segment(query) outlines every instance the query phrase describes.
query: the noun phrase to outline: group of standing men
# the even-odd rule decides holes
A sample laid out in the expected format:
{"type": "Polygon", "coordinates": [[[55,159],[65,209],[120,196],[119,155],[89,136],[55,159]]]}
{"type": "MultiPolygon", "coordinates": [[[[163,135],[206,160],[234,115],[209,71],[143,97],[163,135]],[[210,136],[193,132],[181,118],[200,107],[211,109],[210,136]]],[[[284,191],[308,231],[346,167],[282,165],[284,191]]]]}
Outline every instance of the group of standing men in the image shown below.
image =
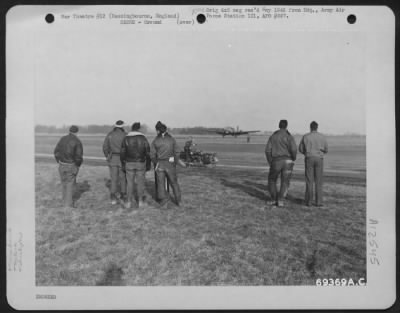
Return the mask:
{"type": "MultiPolygon", "coordinates": [[[[287,131],[288,123],[286,119],[279,122],[279,130],[273,133],[267,143],[265,150],[265,154],[270,167],[268,179],[268,185],[271,198],[271,205],[284,206],[284,199],[287,194],[294,163],[297,155],[297,146],[293,136],[287,131]],[[276,185],[279,175],[281,180],[280,190],[278,193],[276,185]]],[[[305,173],[306,183],[305,204],[311,207],[313,196],[313,190],[315,184],[315,205],[319,207],[323,206],[322,199],[323,158],[328,151],[328,147],[326,139],[322,134],[318,132],[318,125],[314,120],[310,125],[310,132],[303,136],[299,145],[299,150],[305,157],[305,173]]]]}
{"type": "MultiPolygon", "coordinates": [[[[166,125],[158,121],[155,127],[157,134],[151,145],[140,131],[141,126],[139,122],[135,122],[131,127],[131,131],[126,133],[124,129],[125,123],[119,119],[114,125],[113,129],[106,137],[103,144],[103,151],[108,163],[111,179],[110,196],[112,204],[116,204],[118,200],[123,201],[126,208],[131,208],[132,203],[136,201],[134,194],[134,182],[136,182],[137,190],[138,207],[145,206],[144,198],[145,184],[145,173],[151,169],[151,164],[153,164],[155,172],[156,194],[161,206],[164,207],[168,204],[170,199],[165,187],[167,179],[172,188],[176,205],[179,206],[181,201],[181,193],[177,178],[176,164],[186,165],[179,160],[179,151],[176,141],[167,131],[166,125]]],[[[283,207],[283,201],[287,194],[292,170],[297,154],[297,146],[293,136],[287,130],[288,124],[287,120],[281,120],[277,131],[272,134],[267,143],[265,150],[265,154],[270,167],[268,179],[268,187],[272,200],[270,204],[283,207]],[[279,193],[276,188],[278,177],[282,179],[279,193]]],[[[313,190],[315,185],[316,206],[322,206],[322,191],[323,159],[328,150],[327,142],[324,136],[318,132],[318,125],[314,120],[310,125],[310,132],[302,137],[298,150],[305,155],[305,173],[306,183],[305,204],[310,207],[313,197],[313,190]]],[[[70,126],[69,134],[61,138],[54,151],[54,156],[59,165],[59,172],[63,188],[63,199],[65,207],[73,207],[73,192],[78,172],[83,160],[83,145],[77,136],[78,126],[70,126]]],[[[190,149],[185,149],[187,155],[190,149]]]]}
{"type": "Polygon", "coordinates": [[[120,200],[123,201],[127,209],[131,208],[132,203],[136,203],[134,192],[134,186],[136,181],[137,191],[138,207],[140,208],[145,206],[144,198],[145,194],[145,173],[151,169],[151,163],[153,163],[156,175],[156,188],[157,196],[161,206],[167,205],[170,199],[165,190],[165,183],[167,179],[173,190],[175,203],[179,207],[181,200],[181,194],[176,172],[176,165],[179,159],[179,152],[177,144],[175,140],[167,131],[166,125],[158,121],[155,127],[157,135],[150,146],[144,134],[140,132],[140,122],[135,122],[132,126],[130,132],[126,134],[124,129],[125,125],[123,121],[120,120],[115,123],[114,128],[106,137],[103,144],[103,151],[109,165],[111,181],[110,195],[111,199],[111,204],[116,204],[119,196],[120,200]],[[120,192],[117,192],[119,183],[120,192]]]}
{"type": "MultiPolygon", "coordinates": [[[[135,181],[137,188],[137,203],[139,208],[145,206],[144,198],[145,194],[145,173],[150,170],[153,162],[156,178],[156,186],[157,197],[162,207],[168,205],[170,199],[165,190],[167,178],[174,194],[175,205],[179,206],[181,201],[181,194],[176,172],[176,165],[179,161],[179,151],[176,141],[167,131],[167,127],[159,121],[156,125],[157,136],[150,145],[144,134],[140,132],[141,125],[138,121],[132,124],[130,132],[126,133],[124,128],[126,124],[120,120],[114,124],[112,131],[107,134],[103,144],[103,151],[108,163],[111,180],[110,192],[111,204],[116,204],[118,200],[122,201],[128,210],[136,200],[134,193],[135,181]]],[[[74,207],[73,190],[76,183],[76,176],[83,159],[83,151],[82,144],[77,136],[78,126],[71,126],[69,134],[61,138],[54,151],[54,156],[59,165],[59,171],[63,188],[63,199],[65,207],[74,207]]]]}

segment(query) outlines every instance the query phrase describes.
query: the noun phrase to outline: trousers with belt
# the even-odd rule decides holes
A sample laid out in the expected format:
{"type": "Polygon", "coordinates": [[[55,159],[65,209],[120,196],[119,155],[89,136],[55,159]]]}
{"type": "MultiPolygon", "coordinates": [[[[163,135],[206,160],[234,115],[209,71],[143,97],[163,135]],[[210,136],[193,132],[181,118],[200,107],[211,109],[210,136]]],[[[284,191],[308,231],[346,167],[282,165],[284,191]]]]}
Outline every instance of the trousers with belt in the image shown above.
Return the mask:
{"type": "Polygon", "coordinates": [[[179,204],[181,201],[181,191],[178,182],[175,163],[171,163],[167,160],[165,161],[158,161],[158,167],[156,171],[157,189],[157,197],[160,202],[164,202],[168,201],[167,197],[167,193],[165,187],[167,177],[172,188],[176,203],[179,204]]]}

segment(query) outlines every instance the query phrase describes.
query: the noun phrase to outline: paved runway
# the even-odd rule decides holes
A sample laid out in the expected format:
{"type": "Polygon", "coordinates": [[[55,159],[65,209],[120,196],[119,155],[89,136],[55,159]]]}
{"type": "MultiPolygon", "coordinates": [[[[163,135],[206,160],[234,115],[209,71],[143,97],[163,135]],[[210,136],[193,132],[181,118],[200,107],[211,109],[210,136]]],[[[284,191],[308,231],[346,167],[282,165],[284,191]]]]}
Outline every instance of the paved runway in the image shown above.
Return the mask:
{"type": "MultiPolygon", "coordinates": [[[[216,166],[226,168],[247,169],[260,170],[264,172],[268,172],[270,167],[266,166],[239,165],[233,164],[228,164],[218,163],[216,166]]],[[[324,172],[329,174],[349,176],[360,176],[360,172],[358,171],[347,170],[337,169],[333,170],[329,169],[324,169],[324,172]]],[[[99,165],[102,164],[106,165],[106,161],[104,157],[88,156],[84,156],[84,160],[93,161],[99,165]]],[[[41,159],[50,159],[55,161],[53,154],[36,153],[34,157],[41,159]]],[[[304,172],[304,165],[300,166],[296,165],[293,172],[304,172]]]]}

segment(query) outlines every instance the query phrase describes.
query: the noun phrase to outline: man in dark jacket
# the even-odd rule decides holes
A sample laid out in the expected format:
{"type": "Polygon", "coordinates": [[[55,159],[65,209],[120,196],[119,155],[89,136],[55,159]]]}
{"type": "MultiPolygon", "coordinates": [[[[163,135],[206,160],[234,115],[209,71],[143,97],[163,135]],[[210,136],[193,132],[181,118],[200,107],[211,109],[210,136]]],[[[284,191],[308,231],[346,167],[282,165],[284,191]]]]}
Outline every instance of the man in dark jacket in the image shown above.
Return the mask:
{"type": "Polygon", "coordinates": [[[179,206],[181,201],[181,193],[177,178],[176,165],[179,161],[179,149],[175,140],[170,134],[168,134],[166,125],[158,121],[156,125],[157,136],[153,141],[151,145],[150,152],[151,159],[155,167],[157,184],[158,188],[157,187],[158,198],[162,207],[166,207],[170,199],[166,196],[165,183],[166,177],[168,179],[173,191],[175,199],[175,204],[179,206]]]}
{"type": "Polygon", "coordinates": [[[286,119],[279,122],[279,130],[274,132],[269,139],[266,146],[265,153],[268,162],[270,166],[270,169],[268,179],[268,185],[270,194],[272,199],[271,204],[279,206],[283,206],[283,201],[287,188],[287,182],[291,164],[296,160],[297,148],[294,138],[287,130],[288,123],[286,119]],[[276,184],[279,174],[281,177],[281,184],[279,193],[278,194],[276,184]]]}
{"type": "Polygon", "coordinates": [[[59,165],[59,172],[61,180],[62,186],[62,197],[65,207],[74,207],[73,195],[75,187],[76,181],[76,177],[79,171],[79,169],[83,161],[83,149],[82,144],[77,135],[78,131],[79,131],[78,127],[74,125],[69,128],[69,134],[61,138],[56,146],[54,151],[54,155],[56,160],[59,165]]]}
{"type": "Polygon", "coordinates": [[[120,158],[120,154],[122,142],[125,137],[126,133],[124,129],[125,123],[120,120],[115,123],[112,131],[108,133],[104,141],[103,146],[103,152],[107,160],[109,168],[111,180],[111,188],[110,192],[111,204],[117,204],[117,199],[118,183],[120,187],[120,195],[123,201],[126,194],[126,181],[125,174],[122,169],[120,158]]]}
{"type": "Polygon", "coordinates": [[[132,131],[127,134],[122,142],[120,158],[122,165],[125,169],[127,182],[127,198],[124,206],[129,210],[131,207],[131,201],[135,202],[133,195],[133,191],[134,181],[136,180],[138,203],[139,208],[144,207],[145,176],[146,170],[146,163],[150,156],[150,146],[145,136],[139,131],[141,126],[139,122],[137,122],[132,125],[131,129],[132,131]]]}

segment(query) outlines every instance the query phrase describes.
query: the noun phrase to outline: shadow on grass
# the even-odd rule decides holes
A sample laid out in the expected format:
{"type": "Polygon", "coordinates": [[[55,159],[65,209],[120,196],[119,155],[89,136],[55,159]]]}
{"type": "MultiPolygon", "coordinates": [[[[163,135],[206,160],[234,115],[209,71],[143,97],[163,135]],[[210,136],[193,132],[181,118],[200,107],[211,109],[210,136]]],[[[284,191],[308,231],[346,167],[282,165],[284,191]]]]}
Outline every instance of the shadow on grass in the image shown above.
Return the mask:
{"type": "Polygon", "coordinates": [[[316,271],[315,269],[317,261],[316,253],[317,255],[317,250],[314,249],[311,255],[307,256],[305,266],[307,270],[313,279],[314,277],[315,279],[316,271]]]}
{"type": "MultiPolygon", "coordinates": [[[[104,178],[105,186],[109,191],[110,194],[111,192],[111,179],[109,178],[104,178]]],[[[121,192],[121,187],[119,179],[118,178],[117,187],[117,191],[116,191],[120,196],[121,192]]]]}
{"type": "Polygon", "coordinates": [[[152,198],[155,201],[157,201],[156,191],[155,187],[155,183],[152,181],[150,181],[146,180],[145,185],[145,187],[148,193],[152,198]]]}
{"type": "Polygon", "coordinates": [[[82,194],[90,190],[91,187],[87,180],[84,181],[76,184],[73,196],[73,199],[76,200],[81,199],[79,198],[83,195],[82,194]]]}
{"type": "Polygon", "coordinates": [[[248,180],[244,180],[243,183],[243,184],[248,185],[250,185],[259,189],[267,191],[268,187],[266,184],[258,183],[257,183],[253,181],[248,180]]]}
{"type": "MultiPolygon", "coordinates": [[[[148,193],[154,201],[157,201],[156,191],[155,187],[155,183],[146,179],[145,184],[145,188],[146,192],[144,193],[148,193]]],[[[104,183],[106,188],[111,192],[111,179],[109,178],[104,178],[104,183]]],[[[135,199],[137,202],[137,187],[135,182],[134,184],[134,191],[135,199]]],[[[117,189],[117,193],[120,194],[120,184],[118,184],[117,189]]]]}
{"type": "Polygon", "coordinates": [[[293,196],[290,195],[290,189],[288,193],[286,200],[290,202],[296,204],[301,205],[305,205],[305,200],[301,198],[297,198],[293,196]]]}
{"type": "Polygon", "coordinates": [[[270,199],[270,198],[266,193],[264,190],[259,190],[260,186],[262,186],[265,190],[266,188],[264,185],[248,181],[245,181],[240,183],[232,181],[227,180],[223,178],[221,180],[221,184],[227,187],[238,189],[248,194],[253,197],[255,197],[263,201],[271,200],[270,199]]]}
{"type": "Polygon", "coordinates": [[[98,286],[120,286],[124,285],[123,279],[122,278],[123,272],[122,268],[117,265],[113,263],[110,263],[105,269],[102,276],[98,282],[95,284],[98,286]]]}
{"type": "Polygon", "coordinates": [[[335,248],[335,250],[339,250],[342,255],[346,255],[350,257],[351,258],[355,258],[361,260],[365,259],[364,258],[363,251],[358,251],[357,249],[340,244],[336,242],[331,242],[326,240],[318,239],[317,238],[317,242],[327,246],[331,248],[335,248]]]}
{"type": "MultiPolygon", "coordinates": [[[[253,197],[255,197],[263,201],[270,201],[271,198],[268,192],[268,187],[265,185],[260,183],[254,182],[247,180],[240,182],[235,182],[227,180],[222,177],[221,182],[224,186],[233,188],[238,189],[248,194],[253,197]]],[[[301,198],[297,198],[290,195],[290,188],[289,193],[286,199],[290,202],[300,205],[304,205],[304,200],[301,198]]]]}

